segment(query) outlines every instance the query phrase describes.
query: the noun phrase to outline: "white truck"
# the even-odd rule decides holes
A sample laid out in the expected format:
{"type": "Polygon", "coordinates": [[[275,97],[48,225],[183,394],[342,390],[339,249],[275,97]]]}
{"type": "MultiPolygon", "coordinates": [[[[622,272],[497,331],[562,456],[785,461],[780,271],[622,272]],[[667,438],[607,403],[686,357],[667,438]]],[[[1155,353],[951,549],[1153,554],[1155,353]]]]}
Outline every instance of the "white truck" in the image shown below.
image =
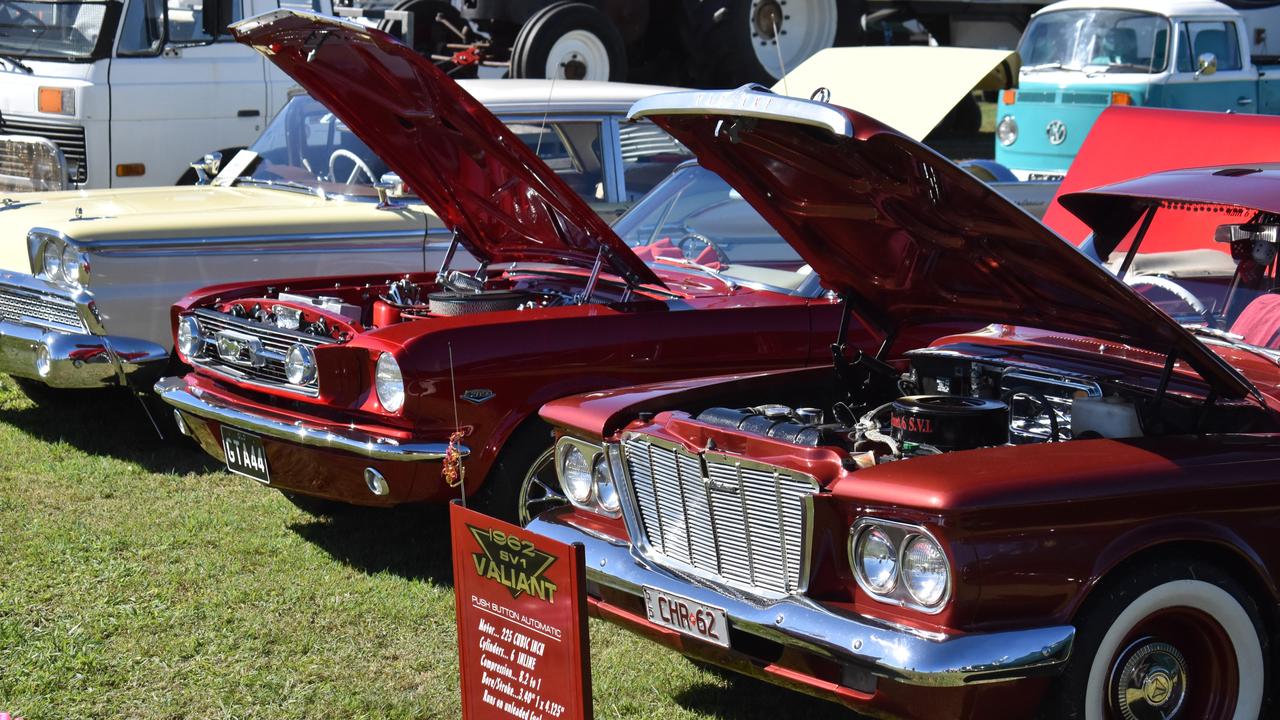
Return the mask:
{"type": "MultiPolygon", "coordinates": [[[[229,151],[249,145],[286,101],[291,81],[261,56],[234,42],[224,30],[228,22],[287,5],[290,0],[0,0],[0,192],[170,185],[192,172],[188,164],[212,151],[229,151]]],[[[331,0],[308,0],[303,7],[329,13],[331,0]]]]}

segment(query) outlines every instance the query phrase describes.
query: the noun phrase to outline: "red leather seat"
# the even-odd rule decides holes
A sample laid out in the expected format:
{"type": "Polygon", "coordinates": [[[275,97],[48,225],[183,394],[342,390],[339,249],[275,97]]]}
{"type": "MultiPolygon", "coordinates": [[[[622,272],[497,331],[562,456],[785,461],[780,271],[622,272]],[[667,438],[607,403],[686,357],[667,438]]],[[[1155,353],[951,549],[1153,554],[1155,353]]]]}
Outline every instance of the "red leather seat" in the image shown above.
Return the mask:
{"type": "Polygon", "coordinates": [[[1245,342],[1257,346],[1271,348],[1280,348],[1280,294],[1268,293],[1260,296],[1251,301],[1240,314],[1231,327],[1230,332],[1243,336],[1245,342]]]}

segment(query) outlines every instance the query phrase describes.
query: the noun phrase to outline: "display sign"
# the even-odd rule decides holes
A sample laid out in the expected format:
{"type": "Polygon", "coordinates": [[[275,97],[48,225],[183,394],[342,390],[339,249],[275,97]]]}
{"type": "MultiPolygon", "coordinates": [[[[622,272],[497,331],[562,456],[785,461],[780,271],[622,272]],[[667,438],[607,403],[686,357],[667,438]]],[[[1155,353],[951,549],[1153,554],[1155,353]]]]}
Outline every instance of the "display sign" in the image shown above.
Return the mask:
{"type": "Polygon", "coordinates": [[[467,720],[590,720],[593,716],[586,621],[585,566],[582,545],[567,545],[466,508],[455,501],[450,510],[463,717],[467,720]]]}

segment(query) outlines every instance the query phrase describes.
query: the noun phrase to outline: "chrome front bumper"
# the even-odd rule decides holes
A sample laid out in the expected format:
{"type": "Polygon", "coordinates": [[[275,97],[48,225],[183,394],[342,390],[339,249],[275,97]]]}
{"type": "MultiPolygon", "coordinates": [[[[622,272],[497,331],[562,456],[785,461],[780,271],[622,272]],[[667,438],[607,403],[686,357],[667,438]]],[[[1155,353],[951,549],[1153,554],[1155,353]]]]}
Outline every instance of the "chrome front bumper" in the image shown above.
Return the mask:
{"type": "Polygon", "coordinates": [[[154,381],[169,360],[169,350],[149,341],[107,335],[96,313],[91,295],[83,290],[74,292],[32,276],[13,272],[0,272],[0,371],[18,377],[36,380],[54,388],[76,389],[115,386],[123,382],[145,387],[154,381]],[[60,323],[33,315],[29,302],[55,304],[69,312],[68,304],[74,305],[75,327],[65,317],[60,323]]]}
{"type": "MultiPolygon", "coordinates": [[[[347,452],[375,460],[394,461],[419,461],[442,460],[448,449],[448,443],[403,443],[393,438],[354,430],[304,424],[302,421],[287,422],[244,411],[208,396],[197,388],[190,388],[181,377],[166,377],[157,382],[153,388],[159,397],[180,412],[263,436],[305,446],[347,452]]],[[[460,457],[469,456],[469,448],[459,445],[457,451],[460,457]]]]}
{"type": "Polygon", "coordinates": [[[738,591],[721,591],[704,581],[679,575],[640,556],[629,545],[572,525],[553,512],[534,519],[527,529],[565,543],[581,543],[585,547],[587,578],[598,585],[642,599],[644,586],[671,593],[725,610],[733,629],[832,660],[840,664],[861,667],[874,675],[907,684],[937,687],[957,686],[1016,679],[1059,672],[1069,656],[1076,630],[1070,625],[981,634],[949,636],[918,633],[863,618],[838,614],[800,596],[774,601],[744,598],[738,591]]]}

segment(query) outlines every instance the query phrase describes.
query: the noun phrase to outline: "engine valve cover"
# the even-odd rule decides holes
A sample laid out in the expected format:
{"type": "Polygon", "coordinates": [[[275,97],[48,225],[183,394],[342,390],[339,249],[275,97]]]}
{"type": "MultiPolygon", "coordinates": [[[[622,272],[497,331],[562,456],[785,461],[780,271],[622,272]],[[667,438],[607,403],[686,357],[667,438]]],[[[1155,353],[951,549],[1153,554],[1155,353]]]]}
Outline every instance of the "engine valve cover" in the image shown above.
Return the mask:
{"type": "Polygon", "coordinates": [[[928,445],[943,451],[963,450],[1005,444],[1008,440],[1009,409],[1005,403],[995,400],[945,395],[917,395],[900,398],[893,402],[890,417],[891,435],[905,450],[914,445],[928,445]]]}

